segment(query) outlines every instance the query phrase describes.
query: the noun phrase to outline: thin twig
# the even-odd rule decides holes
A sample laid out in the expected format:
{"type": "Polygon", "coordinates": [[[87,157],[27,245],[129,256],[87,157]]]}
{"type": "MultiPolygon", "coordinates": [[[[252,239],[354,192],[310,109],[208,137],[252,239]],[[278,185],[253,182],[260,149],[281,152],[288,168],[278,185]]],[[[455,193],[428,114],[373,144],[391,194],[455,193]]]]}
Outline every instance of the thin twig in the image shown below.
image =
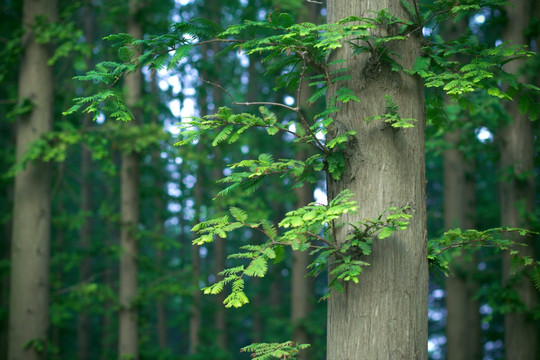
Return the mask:
{"type": "Polygon", "coordinates": [[[321,143],[310,127],[302,113],[300,106],[302,90],[304,82],[306,69],[307,69],[306,56],[307,54],[303,53],[298,55],[300,55],[302,59],[302,70],[300,76],[299,81],[296,98],[296,111],[301,122],[305,129],[310,135],[314,140],[317,145],[316,146],[322,153],[328,154],[329,152],[327,148],[321,143]]]}
{"type": "Polygon", "coordinates": [[[419,25],[421,22],[421,18],[419,13],[419,9],[417,3],[417,1],[415,0],[413,0],[413,4],[415,11],[418,23],[419,25]]]}
{"type": "Polygon", "coordinates": [[[14,104],[18,102],[18,99],[1,99],[0,101],[0,105],[7,104],[14,104]]]}
{"type": "Polygon", "coordinates": [[[220,89],[226,93],[232,101],[234,106],[235,105],[248,106],[261,105],[276,106],[284,108],[297,113],[297,109],[287,105],[281,103],[271,102],[237,102],[232,95],[227,89],[220,85],[204,79],[200,78],[198,78],[202,81],[206,83],[216,87],[220,89]]]}
{"type": "Polygon", "coordinates": [[[90,283],[91,282],[97,278],[105,275],[109,273],[112,273],[112,270],[104,270],[104,271],[94,274],[87,278],[76,283],[76,284],[69,286],[68,287],[59,289],[51,293],[52,296],[57,296],[61,295],[66,294],[74,290],[78,287],[84,284],[90,283]]]}
{"type": "Polygon", "coordinates": [[[307,231],[306,234],[320,241],[337,250],[336,244],[319,235],[314,233],[310,231],[307,231]]]}

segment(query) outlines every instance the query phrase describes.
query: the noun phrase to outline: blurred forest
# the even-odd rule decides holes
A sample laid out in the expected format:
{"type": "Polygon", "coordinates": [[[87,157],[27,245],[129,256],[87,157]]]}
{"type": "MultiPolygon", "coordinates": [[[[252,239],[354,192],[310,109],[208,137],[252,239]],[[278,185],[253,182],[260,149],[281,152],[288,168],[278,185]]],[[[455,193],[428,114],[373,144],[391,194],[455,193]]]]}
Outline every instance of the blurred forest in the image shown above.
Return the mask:
{"type": "MultiPolygon", "coordinates": [[[[194,48],[173,67],[143,67],[113,81],[111,87],[123,89],[125,103],[135,120],[125,122],[121,114],[99,110],[96,117],[83,111],[64,115],[78,97],[91,96],[101,90],[99,82],[75,80],[103,62],[126,62],[126,47],[115,46],[110,34],[127,33],[138,39],[167,33],[175,24],[202,18],[212,21],[217,32],[246,20],[267,21],[275,11],[290,13],[296,22],[326,23],[326,2],[299,0],[38,0],[2,0],[0,19],[0,265],[0,359],[191,359],[249,359],[250,355],[239,350],[252,343],[294,342],[311,344],[297,359],[326,359],[327,302],[321,299],[329,288],[326,269],[316,277],[307,276],[310,254],[283,247],[270,262],[265,277],[245,277],[245,292],[250,302],[239,308],[223,306],[228,289],[216,295],[205,295],[200,291],[222,277],[218,273],[239,263],[228,257],[244,245],[266,242],[263,232],[244,228],[195,247],[193,226],[226,213],[231,206],[243,208],[250,217],[278,224],[286,213],[312,202],[328,203],[325,176],[316,176],[302,187],[294,187],[288,175],[262,184],[247,195],[216,196],[228,185],[217,181],[233,173],[228,164],[270,153],[276,159],[306,159],[315,153],[284,131],[271,137],[265,128],[249,130],[234,143],[202,136],[189,146],[176,146],[182,137],[178,124],[184,119],[214,114],[225,105],[237,112],[257,112],[257,101],[293,106],[312,97],[315,89],[305,86],[300,100],[290,88],[277,86],[280,78],[266,71],[262,54],[245,55],[218,41],[194,48]]],[[[458,101],[450,96],[428,97],[436,88],[426,88],[425,170],[428,239],[436,239],[452,228],[483,230],[507,226],[540,231],[538,215],[539,130],[536,95],[513,102],[479,90],[458,101]],[[430,99],[440,101],[439,108],[430,99]]],[[[447,277],[441,269],[429,268],[428,349],[429,359],[540,359],[538,290],[528,269],[512,275],[510,256],[496,247],[471,247],[444,252],[451,273],[447,277]],[[514,356],[508,351],[519,348],[527,354],[514,356]]],[[[473,1],[468,14],[444,23],[425,22],[422,31],[426,42],[441,38],[462,49],[472,43],[493,48],[509,41],[536,51],[540,33],[540,0],[520,0],[506,6],[500,1],[473,1]]],[[[503,65],[521,82],[538,85],[539,63],[536,56],[503,65]]],[[[495,231],[495,236],[529,244],[519,252],[535,260],[540,249],[536,232],[522,238],[495,231]]],[[[271,108],[282,124],[292,124],[295,115],[283,107],[271,108]]],[[[311,119],[325,109],[324,101],[314,102],[303,110],[311,119]]],[[[419,1],[422,10],[438,1],[419,1]]]]}

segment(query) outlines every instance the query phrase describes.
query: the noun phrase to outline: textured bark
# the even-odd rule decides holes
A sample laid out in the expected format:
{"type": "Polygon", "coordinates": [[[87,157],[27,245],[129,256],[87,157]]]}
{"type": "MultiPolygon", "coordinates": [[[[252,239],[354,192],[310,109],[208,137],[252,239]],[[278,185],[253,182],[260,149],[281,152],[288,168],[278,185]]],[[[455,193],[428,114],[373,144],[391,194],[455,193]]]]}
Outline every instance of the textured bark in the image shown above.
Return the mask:
{"type": "MultiPolygon", "coordinates": [[[[13,221],[11,252],[9,341],[8,360],[28,360],[41,359],[46,356],[47,335],[49,324],[50,223],[51,214],[50,168],[48,164],[38,162],[27,164],[25,169],[17,174],[15,179],[13,221]],[[43,346],[42,350],[28,342],[43,346]]],[[[23,7],[23,24],[25,33],[22,40],[23,50],[20,69],[18,95],[20,100],[30,100],[33,105],[32,110],[18,119],[16,134],[16,157],[20,162],[30,143],[52,129],[53,117],[54,85],[53,70],[46,62],[51,55],[49,45],[37,44],[32,33],[32,26],[37,16],[44,16],[53,21],[56,20],[56,0],[25,0],[23,7]]]]}
{"type": "MultiPolygon", "coordinates": [[[[328,302],[328,321],[327,360],[427,359],[427,294],[428,274],[426,238],[424,134],[425,124],[423,84],[421,80],[402,73],[393,72],[388,64],[378,62],[368,54],[353,56],[350,48],[345,46],[334,53],[333,59],[347,59],[347,72],[353,79],[346,84],[362,99],[360,103],[352,102],[344,103],[335,118],[334,127],[330,136],[349,130],[356,130],[357,134],[344,153],[347,171],[339,181],[328,180],[329,197],[335,197],[342,189],[350,189],[360,208],[358,215],[348,214],[342,218],[346,222],[353,222],[369,217],[376,217],[389,207],[409,205],[412,218],[407,230],[397,232],[391,238],[375,241],[372,254],[362,259],[372,264],[360,275],[358,284],[345,283],[343,293],[333,292],[328,302]],[[415,128],[395,130],[382,121],[364,121],[367,117],[385,114],[384,95],[389,95],[398,106],[402,117],[416,119],[415,128]]],[[[365,0],[335,1],[327,2],[328,22],[334,22],[349,15],[374,16],[371,12],[387,8],[394,15],[403,18],[408,17],[398,0],[370,1],[365,0]]],[[[420,38],[414,35],[406,40],[390,44],[388,53],[398,53],[397,61],[409,69],[420,52],[420,38]]],[[[345,242],[347,227],[336,229],[335,235],[338,243],[345,242]]],[[[374,32],[378,34],[398,31],[394,29],[377,28],[374,32]]],[[[332,88],[327,96],[332,96],[336,89],[332,88]]]]}
{"type": "MultiPolygon", "coordinates": [[[[475,271],[476,261],[472,261],[460,256],[453,259],[451,266],[453,276],[446,278],[446,292],[447,322],[446,326],[447,346],[447,356],[448,360],[480,359],[482,353],[481,330],[479,304],[473,298],[479,286],[470,278],[470,274],[475,271]]],[[[456,148],[461,137],[458,130],[445,135],[446,142],[451,144],[452,148],[444,152],[444,216],[445,228],[449,229],[458,227],[464,229],[474,228],[474,214],[475,192],[472,176],[474,169],[470,160],[465,159],[462,153],[456,148]]]]}
{"type": "MultiPolygon", "coordinates": [[[[122,155],[121,176],[121,233],[120,246],[121,250],[120,263],[119,300],[120,304],[119,325],[119,358],[138,359],[138,311],[136,302],[138,266],[137,260],[138,254],[138,247],[136,235],[139,219],[139,155],[134,152],[127,152],[122,155]]],[[[134,112],[135,118],[128,126],[136,126],[140,120],[140,116],[135,108],[141,99],[142,83],[142,75],[140,71],[136,71],[127,75],[125,79],[126,97],[126,105],[134,112]]],[[[142,28],[137,19],[140,11],[138,0],[129,0],[128,33],[137,39],[142,38],[142,28]]]]}
{"type": "MultiPolygon", "coordinates": [[[[508,170],[512,170],[512,175],[500,182],[501,222],[503,226],[517,227],[526,225],[526,220],[522,216],[521,210],[525,214],[533,213],[535,192],[533,171],[534,165],[533,134],[531,124],[527,117],[519,113],[516,101],[507,104],[506,110],[510,118],[510,122],[504,126],[499,135],[501,158],[501,169],[505,175],[508,170]]],[[[505,315],[505,351],[507,360],[521,360],[536,359],[538,355],[538,330],[537,323],[523,313],[510,313],[505,315]]],[[[524,34],[524,27],[526,23],[522,19],[528,19],[531,10],[529,1],[522,0],[507,8],[508,23],[503,32],[503,41],[509,41],[515,44],[527,44],[524,34]]],[[[528,309],[532,309],[537,302],[538,294],[530,278],[523,275],[513,286],[528,309]]],[[[528,246],[519,248],[520,254],[535,257],[534,250],[534,240],[529,237],[517,237],[513,239],[528,246]]],[[[509,282],[510,264],[509,255],[505,253],[503,257],[503,283],[509,282]]],[[[506,71],[517,75],[524,62],[511,62],[504,66],[506,71]]],[[[527,81],[522,75],[521,80],[527,81]]]]}

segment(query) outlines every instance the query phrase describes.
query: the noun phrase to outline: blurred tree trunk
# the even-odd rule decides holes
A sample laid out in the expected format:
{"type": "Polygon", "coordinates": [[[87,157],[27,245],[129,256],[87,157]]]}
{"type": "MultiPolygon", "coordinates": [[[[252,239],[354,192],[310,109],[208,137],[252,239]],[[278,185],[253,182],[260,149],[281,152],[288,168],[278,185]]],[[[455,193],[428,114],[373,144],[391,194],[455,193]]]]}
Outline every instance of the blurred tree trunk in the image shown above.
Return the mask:
{"type": "MultiPolygon", "coordinates": [[[[199,253],[199,247],[192,245],[191,247],[192,265],[192,279],[193,283],[192,302],[190,312],[189,343],[189,354],[195,354],[201,343],[200,335],[202,322],[201,304],[202,300],[202,292],[201,294],[199,283],[201,275],[201,261],[199,253]]],[[[200,208],[202,207],[203,201],[203,193],[202,184],[203,172],[200,163],[197,170],[197,179],[194,188],[194,198],[195,206],[197,209],[195,219],[196,223],[202,220],[200,208]]],[[[201,147],[203,143],[199,142],[198,151],[200,155],[202,152],[201,147]]]]}
{"type": "MultiPolygon", "coordinates": [[[[424,93],[423,83],[419,78],[392,71],[390,65],[380,62],[378,67],[370,67],[370,54],[353,55],[349,45],[336,50],[333,60],[346,59],[347,73],[353,79],[342,84],[351,88],[362,101],[342,104],[329,135],[331,139],[344,130],[356,130],[355,141],[350,142],[344,153],[346,172],[339,181],[328,179],[329,199],[333,198],[343,189],[350,189],[359,206],[358,214],[345,214],[342,221],[352,223],[370,217],[376,217],[391,206],[410,206],[411,219],[407,230],[398,231],[388,239],[375,241],[372,254],[361,258],[371,264],[359,277],[359,284],[345,283],[343,293],[333,292],[328,301],[327,360],[393,359],[427,360],[427,309],[428,275],[426,221],[424,132],[425,128],[424,93]],[[389,95],[398,106],[401,117],[417,119],[414,128],[395,130],[382,120],[364,121],[367,117],[385,114],[385,95],[389,95]]],[[[341,1],[331,0],[327,2],[327,21],[334,22],[351,15],[373,16],[371,12],[386,9],[399,18],[408,17],[399,0],[368,1],[364,0],[341,1]]],[[[399,63],[406,68],[411,68],[415,60],[421,53],[421,35],[412,35],[406,40],[388,44],[388,51],[397,54],[399,63]]],[[[342,245],[347,235],[345,226],[335,230],[336,241],[342,245]]],[[[387,34],[392,30],[380,25],[373,31],[377,34],[387,34]]],[[[336,87],[330,87],[326,98],[332,98],[336,91],[336,87]]]]}
{"type": "MultiPolygon", "coordinates": [[[[136,301],[138,288],[137,282],[138,270],[138,247],[136,235],[139,221],[139,171],[140,162],[138,153],[126,150],[122,155],[121,166],[121,217],[120,266],[119,297],[120,305],[119,328],[119,358],[138,359],[138,310],[136,301]]],[[[139,111],[137,111],[138,103],[141,99],[142,85],[142,72],[138,70],[125,76],[126,104],[134,114],[135,118],[126,126],[136,126],[141,120],[139,111]]],[[[138,20],[141,10],[138,0],[129,0],[129,6],[128,25],[127,32],[136,39],[141,39],[143,34],[141,25],[138,20]]]]}
{"type": "MultiPolygon", "coordinates": [[[[38,162],[28,164],[24,170],[18,173],[15,179],[13,221],[11,253],[9,341],[8,360],[29,360],[46,358],[47,350],[49,319],[50,235],[51,203],[50,174],[50,165],[38,162]]],[[[30,101],[33,105],[33,109],[18,119],[16,134],[16,159],[20,162],[30,143],[52,129],[53,118],[54,88],[53,68],[46,64],[51,55],[49,44],[38,44],[35,40],[32,28],[37,17],[44,16],[51,22],[57,19],[57,0],[25,0],[23,6],[23,20],[24,34],[22,40],[23,51],[21,57],[19,80],[19,101],[30,101]]]]}
{"type": "MultiPolygon", "coordinates": [[[[313,290],[311,279],[307,277],[310,260],[309,251],[292,251],[291,280],[291,323],[293,331],[293,341],[302,344],[311,343],[306,327],[306,323],[308,316],[312,309],[311,301],[313,297],[313,290]]],[[[313,201],[313,185],[305,183],[303,187],[294,189],[297,200],[296,207],[299,208],[305,206],[313,201]]],[[[319,4],[307,4],[299,16],[299,22],[306,22],[316,23],[319,11],[319,4]]],[[[300,105],[304,106],[313,93],[313,90],[304,82],[301,92],[300,105]]],[[[311,155],[305,146],[299,148],[295,158],[303,161],[311,155]]],[[[311,355],[308,350],[299,353],[299,360],[307,360],[311,355]]],[[[303,110],[309,122],[312,118],[314,113],[305,107],[303,110]]]]}
{"type": "MultiPolygon", "coordinates": [[[[454,274],[446,279],[446,295],[447,317],[446,331],[447,343],[447,356],[448,360],[480,359],[482,352],[481,329],[478,301],[472,299],[478,289],[477,284],[470,278],[472,273],[476,270],[476,262],[474,257],[470,259],[461,254],[452,260],[450,269],[454,274]]],[[[445,229],[450,229],[458,227],[464,229],[474,229],[475,192],[473,175],[474,167],[470,159],[465,159],[462,152],[458,148],[460,141],[460,131],[456,130],[445,134],[445,141],[452,147],[443,153],[444,165],[444,217],[445,229]]]]}
{"type": "MultiPolygon", "coordinates": [[[[7,309],[9,309],[9,273],[5,272],[0,279],[0,308],[6,309],[6,312],[2,314],[0,325],[0,358],[8,358],[8,318],[7,309]]],[[[12,221],[8,220],[4,225],[3,230],[3,240],[0,244],[0,262],[9,261],[12,221]]],[[[7,203],[12,204],[11,200],[13,196],[13,187],[11,182],[5,190],[5,198],[7,199],[7,203]]]]}
{"type": "MultiPolygon", "coordinates": [[[[83,254],[79,268],[79,281],[82,282],[88,281],[92,273],[92,261],[89,255],[91,244],[92,223],[91,218],[92,207],[91,202],[91,187],[89,179],[91,168],[91,163],[90,152],[84,144],[81,149],[81,167],[80,174],[81,202],[80,209],[83,214],[84,218],[79,231],[79,236],[80,250],[83,254]]],[[[77,358],[80,360],[85,360],[89,359],[90,353],[91,334],[90,315],[87,310],[83,309],[78,315],[77,320],[77,358]]],[[[87,127],[89,122],[86,116],[83,121],[83,127],[87,127]]]]}
{"type": "MultiPolygon", "coordinates": [[[[153,213],[154,217],[153,219],[156,241],[154,241],[156,261],[156,265],[159,276],[163,276],[165,271],[164,266],[164,261],[165,255],[162,247],[164,231],[164,224],[165,220],[163,215],[166,207],[163,196],[167,190],[163,175],[163,171],[161,163],[160,149],[156,148],[151,155],[153,168],[156,178],[153,193],[153,213]]],[[[160,296],[156,301],[155,309],[156,313],[156,325],[158,345],[162,349],[167,348],[168,340],[167,313],[166,299],[160,296]]],[[[159,107],[159,95],[160,90],[158,86],[158,78],[154,77],[151,83],[151,90],[155,100],[154,105],[155,109],[159,107]]],[[[157,125],[159,120],[155,115],[152,122],[157,125]]]]}
{"type": "MultiPolygon", "coordinates": [[[[310,262],[309,251],[293,251],[292,256],[291,281],[291,323],[293,330],[293,341],[302,344],[310,343],[308,334],[305,323],[312,309],[311,302],[313,295],[313,288],[311,285],[311,278],[307,277],[308,270],[307,267],[310,262]]],[[[311,184],[306,184],[302,187],[294,190],[297,197],[297,208],[302,207],[313,201],[313,193],[311,184]]],[[[298,360],[308,360],[308,351],[304,351],[299,354],[298,360]]],[[[307,159],[305,150],[298,153],[298,159],[307,159]]]]}
{"type": "MultiPolygon", "coordinates": [[[[164,272],[164,252],[161,245],[163,233],[164,233],[163,225],[164,221],[162,214],[165,206],[161,193],[154,194],[153,202],[154,206],[154,226],[156,234],[156,264],[159,276],[162,276],[164,272]]],[[[157,300],[155,305],[156,317],[156,325],[158,345],[162,349],[166,349],[168,342],[167,313],[166,300],[160,296],[157,300]]],[[[152,161],[156,168],[154,171],[159,172],[162,170],[158,167],[160,163],[160,155],[158,150],[152,153],[152,161]]],[[[164,188],[165,184],[160,173],[156,182],[156,188],[159,191],[164,188]]]]}
{"type": "MultiPolygon", "coordinates": [[[[518,102],[507,102],[506,110],[510,118],[509,122],[503,125],[499,135],[501,158],[500,162],[503,178],[500,184],[501,224],[505,226],[518,227],[527,225],[527,214],[532,214],[534,210],[535,187],[534,180],[534,154],[531,122],[526,115],[522,115],[518,110],[518,102]]],[[[538,358],[538,325],[528,314],[523,313],[509,313],[505,315],[505,351],[507,360],[532,360],[538,358]]],[[[527,44],[524,31],[531,12],[530,1],[516,1],[514,5],[506,7],[508,22],[503,32],[502,40],[520,45],[527,44]]],[[[523,303],[529,311],[536,305],[538,293],[529,277],[525,274],[516,278],[510,279],[510,257],[506,252],[503,256],[503,283],[510,284],[518,292],[523,303]]],[[[529,245],[518,249],[521,255],[526,255],[535,258],[534,249],[534,240],[529,237],[515,237],[514,240],[529,245]]],[[[505,65],[504,70],[510,73],[519,74],[524,61],[514,61],[505,65]]],[[[526,77],[522,75],[519,81],[526,81],[526,77]]]]}
{"type": "MultiPolygon", "coordinates": [[[[216,310],[214,318],[214,322],[217,333],[217,345],[220,349],[227,350],[228,343],[227,339],[226,312],[225,307],[223,303],[226,297],[226,293],[223,291],[215,296],[216,306],[216,310]]],[[[226,255],[226,239],[221,238],[218,236],[214,236],[214,272],[217,278],[220,278],[217,274],[225,269],[226,255]]],[[[222,155],[219,147],[215,147],[215,155],[216,163],[214,169],[214,180],[217,181],[223,177],[220,167],[217,166],[221,164],[222,155]]],[[[216,101],[216,108],[219,103],[216,101]]]]}
{"type": "MultiPolygon", "coordinates": [[[[83,144],[81,147],[80,191],[80,210],[83,214],[84,218],[79,231],[79,237],[80,249],[83,254],[79,268],[79,281],[84,282],[88,280],[92,273],[92,260],[89,254],[91,243],[92,228],[93,228],[91,217],[92,211],[90,174],[91,172],[91,156],[89,148],[83,144]]],[[[91,351],[91,326],[90,315],[86,309],[82,309],[77,316],[77,360],[89,360],[91,351]]],[[[95,32],[95,14],[90,1],[86,0],[81,11],[81,20],[85,39],[90,43],[94,42],[95,32]]],[[[90,125],[90,121],[89,116],[84,116],[82,126],[85,132],[90,125]]],[[[91,63],[91,59],[86,59],[91,63]]]]}

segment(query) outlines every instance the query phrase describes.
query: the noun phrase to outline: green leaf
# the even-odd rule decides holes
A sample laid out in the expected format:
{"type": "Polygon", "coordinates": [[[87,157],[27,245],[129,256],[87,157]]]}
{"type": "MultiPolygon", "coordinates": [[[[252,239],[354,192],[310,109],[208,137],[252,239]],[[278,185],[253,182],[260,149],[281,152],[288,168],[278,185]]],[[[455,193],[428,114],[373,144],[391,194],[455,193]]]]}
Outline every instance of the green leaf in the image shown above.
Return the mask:
{"type": "Polygon", "coordinates": [[[248,217],[247,213],[243,210],[239,208],[235,207],[232,207],[228,210],[230,210],[232,216],[237,220],[242,223],[243,223],[246,221],[248,217]]]}

